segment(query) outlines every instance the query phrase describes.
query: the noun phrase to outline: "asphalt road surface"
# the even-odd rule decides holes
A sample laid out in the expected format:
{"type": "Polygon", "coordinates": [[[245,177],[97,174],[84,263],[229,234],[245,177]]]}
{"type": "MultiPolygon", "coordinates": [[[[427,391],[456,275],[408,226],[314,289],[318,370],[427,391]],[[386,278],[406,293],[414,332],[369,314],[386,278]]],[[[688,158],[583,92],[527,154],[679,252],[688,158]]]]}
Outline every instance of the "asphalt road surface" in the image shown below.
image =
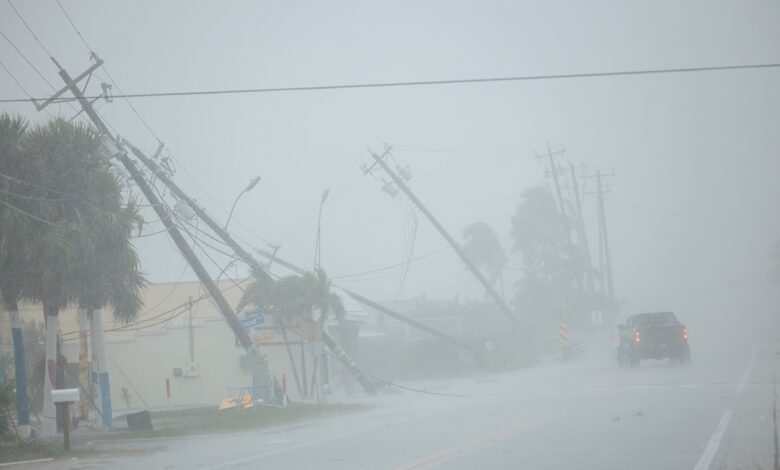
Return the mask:
{"type": "Polygon", "coordinates": [[[283,427],[229,434],[111,443],[140,451],[105,459],[74,460],[55,464],[65,468],[220,469],[224,468],[411,469],[433,468],[464,469],[484,468],[571,469],[772,469],[775,456],[773,413],[774,387],[780,348],[774,341],[744,342],[727,347],[707,348],[692,345],[693,363],[683,366],[649,360],[636,369],[619,369],[607,349],[591,350],[587,357],[568,363],[553,361],[523,370],[486,377],[433,381],[423,385],[436,392],[459,396],[442,396],[405,392],[367,400],[377,405],[364,411],[283,427]]]}

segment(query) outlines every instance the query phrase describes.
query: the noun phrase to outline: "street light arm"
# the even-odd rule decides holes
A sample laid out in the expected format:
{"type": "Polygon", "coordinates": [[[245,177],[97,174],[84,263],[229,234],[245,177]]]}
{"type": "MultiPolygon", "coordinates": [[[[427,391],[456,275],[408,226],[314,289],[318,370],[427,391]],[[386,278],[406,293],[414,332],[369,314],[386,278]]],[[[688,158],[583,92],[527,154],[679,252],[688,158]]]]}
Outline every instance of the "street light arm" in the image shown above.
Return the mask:
{"type": "Polygon", "coordinates": [[[240,198],[246,193],[250,191],[258,184],[261,179],[261,176],[257,176],[252,178],[246,188],[240,192],[236,198],[233,203],[226,222],[223,228],[223,231],[227,229],[229,223],[235,208],[240,198]]]}
{"type": "Polygon", "coordinates": [[[223,228],[223,229],[227,229],[229,223],[237,203],[241,197],[246,191],[247,190],[243,190],[236,198],[233,203],[226,222],[223,228]]]}

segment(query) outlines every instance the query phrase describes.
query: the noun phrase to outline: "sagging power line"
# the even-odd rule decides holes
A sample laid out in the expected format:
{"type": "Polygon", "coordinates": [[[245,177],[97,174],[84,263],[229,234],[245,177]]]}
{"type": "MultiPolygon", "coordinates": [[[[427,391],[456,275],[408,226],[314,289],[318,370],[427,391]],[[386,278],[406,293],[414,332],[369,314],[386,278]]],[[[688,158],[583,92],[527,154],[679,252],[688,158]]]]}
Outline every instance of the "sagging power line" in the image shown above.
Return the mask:
{"type": "MultiPolygon", "coordinates": [[[[656,69],[559,74],[534,75],[478,78],[417,81],[387,82],[301,86],[208,90],[178,91],[117,94],[113,97],[127,99],[196,96],[298,92],[324,91],[358,89],[415,87],[508,82],[574,79],[650,75],[724,71],[780,68],[780,63],[759,63],[755,64],[712,66],[656,69]]],[[[1,99],[0,103],[29,102],[30,98],[16,98],[14,99],[1,99]]],[[[75,101],[75,98],[59,97],[52,102],[58,103],[75,101]]],[[[94,96],[84,96],[88,100],[99,98],[94,96]]]]}

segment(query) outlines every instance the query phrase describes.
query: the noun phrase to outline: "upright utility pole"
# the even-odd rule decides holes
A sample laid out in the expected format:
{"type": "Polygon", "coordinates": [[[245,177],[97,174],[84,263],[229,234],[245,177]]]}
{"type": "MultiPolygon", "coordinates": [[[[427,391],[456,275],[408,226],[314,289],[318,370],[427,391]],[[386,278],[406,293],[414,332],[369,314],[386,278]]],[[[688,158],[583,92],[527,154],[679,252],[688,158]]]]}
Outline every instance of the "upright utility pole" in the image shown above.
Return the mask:
{"type": "Polygon", "coordinates": [[[597,170],[596,175],[586,176],[586,178],[595,178],[597,183],[597,190],[596,194],[598,198],[599,216],[600,250],[600,263],[604,263],[601,271],[601,275],[606,277],[606,283],[602,282],[602,286],[611,301],[615,300],[614,291],[611,258],[605,212],[604,195],[606,191],[603,187],[602,180],[603,177],[614,176],[614,173],[606,174],[602,174],[600,170],[597,170]]]}
{"type": "Polygon", "coordinates": [[[586,265],[586,279],[587,287],[590,292],[594,292],[593,270],[589,244],[582,211],[582,207],[579,188],[579,184],[574,165],[570,161],[569,165],[572,182],[572,186],[575,196],[578,224],[578,243],[584,256],[584,260],[586,265]]]}
{"type": "Polygon", "coordinates": [[[387,147],[382,156],[378,155],[371,150],[370,153],[376,162],[392,180],[407,196],[428,219],[451,246],[464,263],[469,271],[473,274],[486,290],[488,294],[513,325],[517,325],[517,319],[511,309],[490,283],[484,276],[457,242],[422,203],[406,184],[404,180],[395,173],[386,162],[385,158],[393,147],[387,147]]]}
{"type": "MultiPolygon", "coordinates": [[[[247,332],[238,319],[235,313],[190,246],[172,219],[170,215],[135,164],[127,154],[124,144],[118,136],[113,136],[90,102],[86,99],[77,84],[53,57],[52,59],[59,70],[59,74],[65,83],[66,88],[57,93],[55,97],[63,94],[65,89],[69,89],[79,102],[84,111],[96,127],[114,143],[119,151],[115,156],[125,168],[157,214],[180,252],[197,276],[225,318],[228,324],[249,356],[257,356],[257,350],[247,332]]],[[[93,70],[102,64],[102,60],[98,59],[96,63],[89,70],[93,70]]],[[[51,102],[51,97],[42,107],[51,102]]],[[[79,78],[87,76],[85,71],[79,78]]]]}
{"type": "MultiPolygon", "coordinates": [[[[542,156],[537,155],[537,159],[547,158],[550,166],[550,172],[554,182],[559,208],[566,236],[566,240],[570,254],[574,254],[574,247],[571,235],[571,230],[568,217],[567,217],[563,198],[560,186],[558,175],[559,169],[555,162],[554,157],[556,155],[561,155],[565,152],[563,149],[553,153],[548,142],[547,144],[547,154],[542,156]]],[[[580,276],[576,277],[579,290],[582,291],[582,280],[580,276]]]]}

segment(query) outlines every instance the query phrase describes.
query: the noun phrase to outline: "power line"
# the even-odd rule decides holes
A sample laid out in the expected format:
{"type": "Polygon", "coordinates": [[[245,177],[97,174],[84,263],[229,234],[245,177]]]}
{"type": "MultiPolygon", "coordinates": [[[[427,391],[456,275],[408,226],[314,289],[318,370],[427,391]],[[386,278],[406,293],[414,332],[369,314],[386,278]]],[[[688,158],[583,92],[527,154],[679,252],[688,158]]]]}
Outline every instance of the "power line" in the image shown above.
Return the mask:
{"type": "MultiPolygon", "coordinates": [[[[32,100],[32,96],[21,83],[4,63],[0,60],[0,65],[6,72],[12,80],[22,91],[22,92],[32,100]]],[[[51,118],[53,119],[54,115],[47,109],[42,110],[51,118]]]]}
{"type": "MultiPolygon", "coordinates": [[[[84,37],[67,11],[59,0],[56,1],[60,9],[70,24],[81,41],[83,43],[90,53],[94,55],[94,50],[84,37]]],[[[162,142],[159,136],[153,131],[151,127],[134,106],[129,99],[125,98],[124,99],[134,113],[154,138],[160,143],[162,142]]],[[[108,78],[119,92],[120,96],[124,94],[123,90],[113,78],[105,64],[103,64],[102,68],[108,78]]]]}
{"type": "MultiPolygon", "coordinates": [[[[43,74],[21,51],[10,39],[7,35],[0,30],[0,33],[12,47],[38,75],[52,90],[57,91],[57,89],[43,74]]],[[[14,11],[17,16],[21,21],[39,45],[49,57],[53,59],[53,57],[37,36],[29,25],[12,3],[11,0],[7,0],[7,1],[14,11]]],[[[77,111],[73,104],[69,101],[74,101],[75,97],[71,100],[64,101],[74,112],[77,111]]],[[[35,100],[31,97],[27,101],[35,104],[35,100]]]]}
{"type": "MultiPolygon", "coordinates": [[[[0,29],[0,33],[11,46],[48,86],[53,89],[56,90],[54,86],[43,74],[26,56],[4,32],[0,29]]],[[[31,102],[36,101],[32,97],[22,100],[15,100],[11,102],[31,102]]]]}
{"type": "MultiPolygon", "coordinates": [[[[362,282],[395,277],[400,274],[398,271],[371,277],[361,278],[356,275],[349,278],[344,278],[334,277],[333,279],[341,283],[362,282]]],[[[425,263],[416,265],[408,270],[408,272],[413,272],[438,262],[446,258],[451,253],[446,253],[443,255],[435,258],[425,263]]],[[[395,266],[383,268],[375,271],[375,272],[379,272],[391,269],[394,267],[399,267],[403,266],[403,263],[395,266]]],[[[430,253],[421,257],[417,258],[418,260],[432,255],[436,253],[430,253]]],[[[443,249],[438,252],[445,251],[443,249]]]]}
{"type": "Polygon", "coordinates": [[[1,193],[20,199],[37,201],[54,202],[61,201],[65,201],[65,198],[50,198],[35,196],[24,195],[3,189],[0,189],[0,193],[1,193]]]}
{"type": "Polygon", "coordinates": [[[85,45],[90,52],[93,51],[92,47],[88,44],[86,40],[78,29],[68,13],[67,12],[60,1],[61,0],[56,0],[56,2],[67,19],[84,45],[85,45]]]}
{"type": "MultiPolygon", "coordinates": [[[[114,96],[128,99],[139,98],[153,98],[187,96],[246,94],[297,92],[359,89],[450,85],[526,81],[591,78],[668,74],[756,69],[780,68],[780,63],[761,63],[757,64],[715,66],[703,67],[690,67],[620,71],[535,75],[462,79],[451,79],[419,81],[385,82],[281,87],[233,89],[189,91],[155,92],[124,94],[114,96]]],[[[0,103],[26,102],[30,99],[2,99],[0,103]]],[[[58,98],[52,102],[63,102],[76,100],[74,98],[58,98]]],[[[92,96],[84,98],[91,99],[100,98],[92,96]]]]}
{"type": "Polygon", "coordinates": [[[161,230],[149,233],[132,236],[130,238],[136,239],[141,238],[145,238],[169,232],[171,230],[167,229],[163,229],[161,230]]]}
{"type": "MultiPolygon", "coordinates": [[[[114,97],[122,97],[143,125],[157,141],[161,145],[162,140],[127,97],[122,89],[113,77],[105,64],[100,68],[102,68],[106,75],[120,93],[114,97]]],[[[217,205],[223,212],[228,212],[219,203],[194,177],[181,163],[166,146],[165,150],[169,157],[176,163],[177,167],[182,169],[189,178],[200,188],[203,193],[217,205]]],[[[59,0],[56,0],[60,9],[84,45],[93,56],[96,56],[94,50],[78,28],[70,15],[59,0]]],[[[233,219],[249,233],[270,246],[270,242],[250,229],[238,219],[233,219]]],[[[107,125],[118,135],[117,131],[103,118],[107,125]]]]}
{"type": "Polygon", "coordinates": [[[26,21],[19,12],[11,1],[12,0],[7,0],[7,2],[11,7],[17,16],[19,18],[35,40],[45,53],[45,54],[51,58],[53,58],[53,56],[43,44],[26,21]]]}
{"type": "Polygon", "coordinates": [[[669,216],[675,217],[687,220],[705,223],[723,227],[750,231],[762,234],[777,236],[778,232],[749,226],[719,221],[682,213],[675,212],[653,207],[635,203],[611,199],[614,202],[624,205],[669,216]]]}
{"type": "MultiPolygon", "coordinates": [[[[146,329],[172,320],[188,310],[185,308],[189,306],[189,302],[185,302],[148,318],[142,319],[132,323],[109,329],[103,330],[106,332],[120,332],[135,329],[146,329]],[[159,321],[148,325],[144,325],[139,327],[142,323],[146,323],[157,319],[172,312],[177,312],[172,315],[159,321]]],[[[210,295],[206,293],[201,295],[192,301],[194,303],[198,303],[210,297],[210,295]]],[[[77,330],[66,332],[61,334],[61,336],[66,336],[79,333],[80,332],[77,330]]],[[[221,290],[224,293],[236,287],[234,284],[221,290]]],[[[141,315],[147,314],[150,310],[141,315]]]]}
{"type": "Polygon", "coordinates": [[[31,219],[51,226],[55,226],[56,224],[48,220],[46,220],[28,212],[23,209],[19,208],[8,202],[0,199],[0,203],[21,214],[26,216],[31,219]]]}

